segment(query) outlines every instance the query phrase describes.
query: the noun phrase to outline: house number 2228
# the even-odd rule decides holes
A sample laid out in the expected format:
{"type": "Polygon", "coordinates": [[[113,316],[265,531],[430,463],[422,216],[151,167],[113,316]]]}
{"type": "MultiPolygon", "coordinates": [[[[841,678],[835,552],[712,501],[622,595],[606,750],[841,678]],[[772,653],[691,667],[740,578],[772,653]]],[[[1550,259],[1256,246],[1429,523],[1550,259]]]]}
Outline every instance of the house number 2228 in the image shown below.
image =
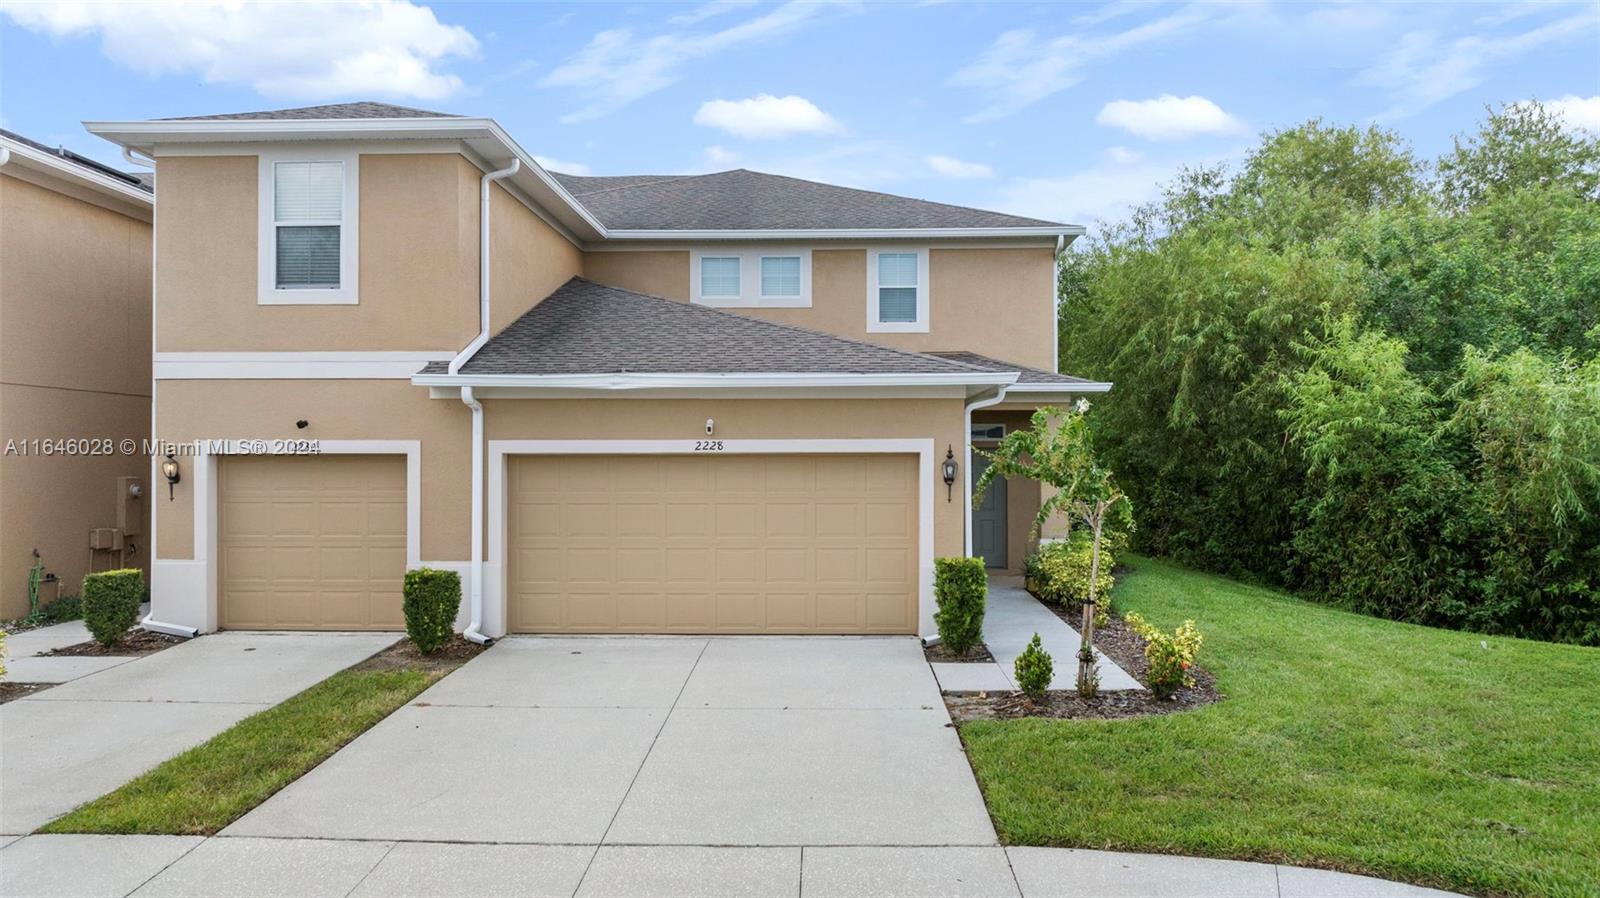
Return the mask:
{"type": "Polygon", "coordinates": [[[723,441],[717,440],[695,441],[694,450],[698,452],[707,451],[723,451],[725,447],[723,441]]]}

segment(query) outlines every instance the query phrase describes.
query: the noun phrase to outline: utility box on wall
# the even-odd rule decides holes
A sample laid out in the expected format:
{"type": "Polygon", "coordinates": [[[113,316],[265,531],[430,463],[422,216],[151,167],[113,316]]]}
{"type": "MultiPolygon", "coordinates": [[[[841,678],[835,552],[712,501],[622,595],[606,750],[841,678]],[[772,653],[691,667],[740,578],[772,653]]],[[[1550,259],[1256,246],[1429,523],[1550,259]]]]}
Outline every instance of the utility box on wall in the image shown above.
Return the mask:
{"type": "Polygon", "coordinates": [[[117,478],[117,516],[116,527],[126,536],[141,536],[144,516],[145,486],[143,478],[130,476],[117,478]]]}

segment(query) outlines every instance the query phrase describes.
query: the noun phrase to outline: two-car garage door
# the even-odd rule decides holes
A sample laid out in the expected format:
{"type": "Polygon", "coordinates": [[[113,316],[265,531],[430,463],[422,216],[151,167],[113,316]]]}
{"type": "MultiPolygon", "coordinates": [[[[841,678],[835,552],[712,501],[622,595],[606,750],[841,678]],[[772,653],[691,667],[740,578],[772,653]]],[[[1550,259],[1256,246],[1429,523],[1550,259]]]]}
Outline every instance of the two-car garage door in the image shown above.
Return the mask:
{"type": "Polygon", "coordinates": [[[917,460],[909,455],[794,455],[614,456],[514,456],[508,469],[508,624],[512,632],[665,633],[915,633],[917,622],[917,460]]]}

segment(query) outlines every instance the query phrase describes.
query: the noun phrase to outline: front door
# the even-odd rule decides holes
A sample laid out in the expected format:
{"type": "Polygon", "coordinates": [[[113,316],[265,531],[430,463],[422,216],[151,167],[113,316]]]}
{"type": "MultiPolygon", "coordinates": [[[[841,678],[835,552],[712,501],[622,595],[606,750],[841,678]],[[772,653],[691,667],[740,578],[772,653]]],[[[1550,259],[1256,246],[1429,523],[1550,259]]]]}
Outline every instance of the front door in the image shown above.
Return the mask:
{"type": "MultiPolygon", "coordinates": [[[[1003,477],[994,480],[983,494],[981,503],[972,513],[973,541],[973,551],[975,555],[984,559],[986,568],[1005,568],[1007,564],[1006,550],[1007,542],[1006,517],[1006,483],[1003,477]]],[[[975,489],[978,481],[990,464],[989,459],[975,453],[971,473],[975,489]]]]}

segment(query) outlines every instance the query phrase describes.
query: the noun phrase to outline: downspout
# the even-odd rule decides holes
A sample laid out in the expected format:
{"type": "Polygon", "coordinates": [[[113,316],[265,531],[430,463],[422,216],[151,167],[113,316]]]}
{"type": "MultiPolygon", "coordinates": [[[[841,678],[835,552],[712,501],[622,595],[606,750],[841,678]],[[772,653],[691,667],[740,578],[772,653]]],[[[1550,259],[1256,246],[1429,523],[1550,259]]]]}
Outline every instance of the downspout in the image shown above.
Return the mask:
{"type": "Polygon", "coordinates": [[[993,396],[973,400],[965,405],[965,455],[964,498],[965,504],[963,519],[965,540],[964,545],[964,554],[971,558],[973,546],[972,520],[973,506],[973,480],[972,476],[973,450],[971,441],[972,415],[973,411],[996,405],[1004,400],[1010,384],[997,387],[993,396]]]}
{"type": "Polygon", "coordinates": [[[2,167],[8,163],[9,163],[11,156],[11,152],[9,148],[0,148],[0,167],[2,167]]]}
{"type": "Polygon", "coordinates": [[[125,161],[133,165],[155,169],[157,164],[154,159],[129,147],[122,147],[121,154],[125,161]]]}
{"type": "MultiPolygon", "coordinates": [[[[461,399],[472,411],[471,522],[471,548],[469,598],[470,622],[462,636],[475,643],[489,645],[494,641],[481,632],[483,624],[484,537],[483,531],[484,495],[484,409],[469,385],[461,388],[461,399]]],[[[480,332],[449,364],[448,373],[455,376],[463,364],[487,342],[491,325],[490,208],[492,183],[516,173],[520,168],[520,160],[514,157],[509,167],[484,174],[481,180],[480,241],[480,332]]]]}

